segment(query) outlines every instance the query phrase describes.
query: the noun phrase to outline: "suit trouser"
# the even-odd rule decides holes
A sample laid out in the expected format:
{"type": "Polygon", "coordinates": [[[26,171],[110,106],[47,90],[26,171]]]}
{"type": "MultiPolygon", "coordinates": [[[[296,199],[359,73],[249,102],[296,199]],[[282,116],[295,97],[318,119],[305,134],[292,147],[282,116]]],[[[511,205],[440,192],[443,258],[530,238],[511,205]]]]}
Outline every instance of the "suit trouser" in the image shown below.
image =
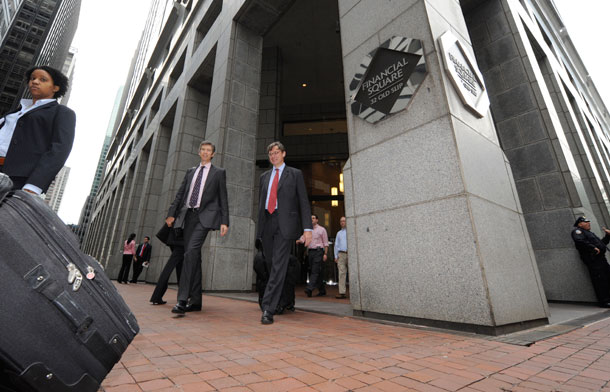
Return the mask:
{"type": "Polygon", "coordinates": [[[178,281],[179,282],[181,277],[181,273],[184,256],[184,246],[171,246],[172,252],[164,268],[161,273],[158,281],[149,302],[161,302],[168,287],[168,281],[175,267],[178,281]]]}
{"type": "Polygon", "coordinates": [[[133,261],[133,271],[131,283],[137,283],[139,276],[141,273],[143,269],[143,261],[136,256],[136,260],[133,261]]]}
{"type": "Polygon", "coordinates": [[[311,270],[308,284],[307,289],[312,291],[318,287],[319,293],[323,294],[326,292],[325,285],[323,278],[323,261],[324,249],[320,248],[316,249],[308,249],[308,257],[309,265],[311,270]]]}
{"type": "Polygon", "coordinates": [[[185,218],[184,237],[185,249],[182,273],[179,282],[178,297],[178,301],[186,302],[190,297],[190,303],[196,305],[202,305],[202,270],[201,249],[205,241],[207,235],[210,229],[203,227],[199,220],[198,211],[188,210],[185,218]]]}
{"type": "Polygon", "coordinates": [[[120,283],[124,282],[126,283],[129,279],[129,271],[133,258],[133,254],[123,254],[122,263],[122,264],[117,280],[120,283]]]}
{"type": "Polygon", "coordinates": [[[348,266],[348,260],[347,253],[343,252],[338,252],[338,256],[336,261],[337,263],[339,279],[338,285],[339,287],[339,294],[346,294],[346,281],[348,266]]]}
{"type": "Polygon", "coordinates": [[[265,213],[267,218],[263,230],[262,238],[265,257],[265,261],[267,264],[267,271],[269,271],[269,277],[263,298],[261,306],[263,310],[275,314],[283,289],[289,261],[290,251],[293,243],[293,239],[287,239],[283,237],[280,231],[278,213],[271,214],[265,213]]]}
{"type": "Polygon", "coordinates": [[[593,261],[587,265],[595,293],[599,303],[606,303],[610,302],[610,267],[604,257],[593,261]]]}

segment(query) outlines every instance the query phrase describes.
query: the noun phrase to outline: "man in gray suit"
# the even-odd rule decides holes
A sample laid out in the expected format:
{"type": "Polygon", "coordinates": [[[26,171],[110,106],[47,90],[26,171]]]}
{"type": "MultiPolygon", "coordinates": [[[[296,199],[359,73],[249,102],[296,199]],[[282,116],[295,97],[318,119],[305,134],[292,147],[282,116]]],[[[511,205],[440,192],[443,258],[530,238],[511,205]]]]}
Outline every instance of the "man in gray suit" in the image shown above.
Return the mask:
{"type": "Polygon", "coordinates": [[[291,248],[297,238],[303,235],[305,246],[311,241],[312,235],[311,213],[303,176],[300,170],[285,165],[284,161],[286,154],[285,148],[281,142],[273,142],[268,147],[268,155],[273,168],[260,176],[259,214],[258,219],[257,238],[262,240],[265,259],[269,276],[261,305],[263,312],[261,324],[273,324],[273,316],[279,302],[286,275],[291,248]]]}
{"type": "Polygon", "coordinates": [[[185,177],[168,212],[166,222],[169,227],[173,226],[177,216],[184,217],[183,222],[176,222],[176,226],[183,225],[185,251],[184,256],[183,268],[179,283],[178,302],[172,310],[173,313],[180,314],[191,311],[200,311],[202,303],[202,286],[201,249],[208,233],[211,230],[220,230],[221,237],[227,233],[229,224],[229,217],[225,170],[212,165],[211,161],[215,153],[215,145],[208,141],[202,141],[199,148],[200,165],[187,170],[185,177]]]}

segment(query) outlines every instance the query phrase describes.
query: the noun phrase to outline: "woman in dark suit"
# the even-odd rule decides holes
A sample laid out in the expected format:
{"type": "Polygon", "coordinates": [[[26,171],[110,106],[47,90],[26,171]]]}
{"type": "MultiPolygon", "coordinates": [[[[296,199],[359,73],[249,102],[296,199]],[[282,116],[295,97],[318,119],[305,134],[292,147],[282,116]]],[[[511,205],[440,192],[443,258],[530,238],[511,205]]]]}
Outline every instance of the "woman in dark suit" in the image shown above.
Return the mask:
{"type": "Polygon", "coordinates": [[[20,189],[39,194],[45,192],[67,159],[73,145],[76,119],[72,110],[58,103],[57,99],[66,93],[68,86],[68,78],[56,69],[46,66],[37,66],[27,71],[25,75],[32,99],[22,99],[19,110],[9,114],[0,119],[0,171],[8,175],[13,182],[13,189],[20,189]]]}

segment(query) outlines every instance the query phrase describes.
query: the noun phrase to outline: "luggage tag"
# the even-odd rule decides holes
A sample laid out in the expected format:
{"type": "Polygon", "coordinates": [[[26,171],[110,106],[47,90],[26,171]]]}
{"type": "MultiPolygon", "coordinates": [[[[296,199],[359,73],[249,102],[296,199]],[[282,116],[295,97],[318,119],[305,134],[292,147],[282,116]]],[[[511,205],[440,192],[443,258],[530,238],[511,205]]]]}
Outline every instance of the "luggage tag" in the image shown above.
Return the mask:
{"type": "Polygon", "coordinates": [[[94,267],[88,266],[87,269],[86,279],[91,280],[95,278],[95,272],[93,268],[94,267]]]}

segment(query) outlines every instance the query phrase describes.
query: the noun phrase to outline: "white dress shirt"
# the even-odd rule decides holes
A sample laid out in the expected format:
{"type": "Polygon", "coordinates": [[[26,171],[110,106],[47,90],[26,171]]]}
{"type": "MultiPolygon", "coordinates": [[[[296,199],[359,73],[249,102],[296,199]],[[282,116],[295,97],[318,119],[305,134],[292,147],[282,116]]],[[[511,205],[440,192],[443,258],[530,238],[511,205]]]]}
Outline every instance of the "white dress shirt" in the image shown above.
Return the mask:
{"type": "MultiPolygon", "coordinates": [[[[273,167],[269,182],[268,187],[265,204],[265,209],[267,210],[268,209],[269,197],[274,178],[276,173],[276,168],[278,172],[278,184],[284,169],[287,166],[284,162],[279,168],[273,167]]],[[[276,205],[275,209],[277,210],[278,206],[278,201],[276,198],[276,205]]]]}
{"type": "Polygon", "coordinates": [[[207,177],[211,167],[211,162],[209,162],[205,165],[199,165],[194,174],[191,182],[187,199],[187,208],[199,208],[200,206],[201,199],[207,177]],[[198,175],[200,170],[202,170],[202,166],[206,168],[202,174],[202,178],[199,190],[198,199],[196,205],[193,206],[189,205],[194,186],[198,175]]]}

